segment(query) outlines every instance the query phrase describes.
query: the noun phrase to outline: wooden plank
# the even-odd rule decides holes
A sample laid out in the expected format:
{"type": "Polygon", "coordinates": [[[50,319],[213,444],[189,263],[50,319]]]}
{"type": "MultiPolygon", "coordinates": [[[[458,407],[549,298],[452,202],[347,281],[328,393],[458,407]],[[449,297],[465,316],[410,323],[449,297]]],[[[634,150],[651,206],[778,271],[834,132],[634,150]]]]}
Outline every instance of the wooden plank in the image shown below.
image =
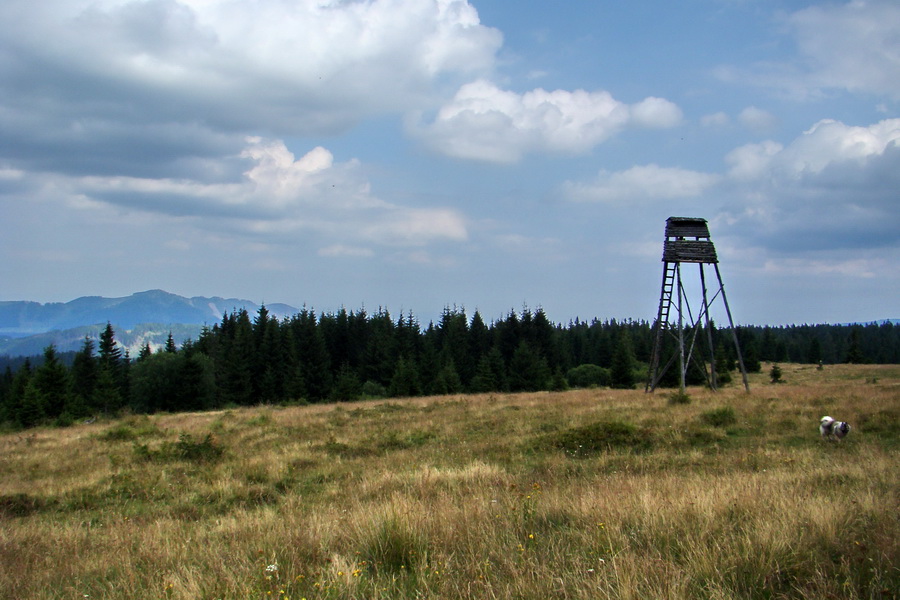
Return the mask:
{"type": "Polygon", "coordinates": [[[663,262],[687,262],[696,263],[713,264],[718,262],[715,247],[711,241],[667,240],[664,243],[663,262]]]}

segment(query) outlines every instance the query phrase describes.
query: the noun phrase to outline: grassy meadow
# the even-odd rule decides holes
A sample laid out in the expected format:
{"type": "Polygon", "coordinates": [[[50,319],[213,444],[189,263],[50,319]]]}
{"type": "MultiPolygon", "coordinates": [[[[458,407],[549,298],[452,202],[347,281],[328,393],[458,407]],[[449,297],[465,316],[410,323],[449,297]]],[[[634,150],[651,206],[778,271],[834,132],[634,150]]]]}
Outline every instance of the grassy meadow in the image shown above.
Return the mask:
{"type": "Polygon", "coordinates": [[[39,429],[0,436],[0,597],[22,599],[368,599],[383,598],[572,599],[899,598],[900,590],[900,365],[782,366],[784,383],[770,384],[767,365],[752,379],[749,395],[738,384],[718,392],[689,388],[690,404],[670,403],[668,391],[590,389],[551,393],[452,396],[129,417],[55,429],[39,429]],[[824,443],[818,436],[818,419],[825,414],[850,422],[854,430],[842,443],[824,443]]]}

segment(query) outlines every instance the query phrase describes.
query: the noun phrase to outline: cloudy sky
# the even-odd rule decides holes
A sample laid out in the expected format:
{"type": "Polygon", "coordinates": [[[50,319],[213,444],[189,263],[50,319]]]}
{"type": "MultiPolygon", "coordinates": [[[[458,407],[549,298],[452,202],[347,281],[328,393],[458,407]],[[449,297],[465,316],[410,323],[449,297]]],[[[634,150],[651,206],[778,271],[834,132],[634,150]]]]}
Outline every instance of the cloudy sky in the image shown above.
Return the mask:
{"type": "Polygon", "coordinates": [[[814,2],[794,0],[691,0],[684,2],[565,0],[4,0],[0,6],[0,300],[67,301],[83,295],[122,296],[156,287],[185,296],[225,296],[332,311],[341,307],[411,311],[425,322],[454,304],[493,320],[525,306],[542,307],[552,320],[655,317],[659,294],[663,229],[669,215],[708,218],[734,320],[747,324],[830,323],[900,317],[900,4],[893,0],[814,2]]]}

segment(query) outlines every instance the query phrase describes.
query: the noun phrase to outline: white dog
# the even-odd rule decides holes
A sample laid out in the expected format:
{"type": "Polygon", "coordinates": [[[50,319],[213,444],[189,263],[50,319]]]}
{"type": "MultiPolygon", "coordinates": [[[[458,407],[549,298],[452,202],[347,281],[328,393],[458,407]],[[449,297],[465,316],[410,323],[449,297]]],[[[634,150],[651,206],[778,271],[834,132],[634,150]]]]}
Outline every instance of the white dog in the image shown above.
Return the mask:
{"type": "Polygon", "coordinates": [[[836,420],[829,416],[823,416],[820,422],[820,433],[823,439],[828,440],[842,440],[849,432],[851,428],[849,424],[845,422],[836,420]]]}

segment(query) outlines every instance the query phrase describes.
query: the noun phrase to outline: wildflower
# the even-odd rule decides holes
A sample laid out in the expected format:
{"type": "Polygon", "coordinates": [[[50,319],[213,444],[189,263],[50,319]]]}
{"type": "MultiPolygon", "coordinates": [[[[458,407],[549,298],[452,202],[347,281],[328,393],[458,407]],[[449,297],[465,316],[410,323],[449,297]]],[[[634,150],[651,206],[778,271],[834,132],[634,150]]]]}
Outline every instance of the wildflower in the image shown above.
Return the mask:
{"type": "Polygon", "coordinates": [[[360,577],[362,573],[362,570],[357,568],[352,573],[353,577],[360,577]]]}
{"type": "Polygon", "coordinates": [[[533,540],[535,537],[533,533],[532,534],[528,534],[530,535],[528,536],[530,540],[533,540]]]}
{"type": "Polygon", "coordinates": [[[277,573],[278,569],[277,562],[266,566],[265,570],[266,572],[267,573],[277,573]]]}

